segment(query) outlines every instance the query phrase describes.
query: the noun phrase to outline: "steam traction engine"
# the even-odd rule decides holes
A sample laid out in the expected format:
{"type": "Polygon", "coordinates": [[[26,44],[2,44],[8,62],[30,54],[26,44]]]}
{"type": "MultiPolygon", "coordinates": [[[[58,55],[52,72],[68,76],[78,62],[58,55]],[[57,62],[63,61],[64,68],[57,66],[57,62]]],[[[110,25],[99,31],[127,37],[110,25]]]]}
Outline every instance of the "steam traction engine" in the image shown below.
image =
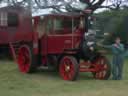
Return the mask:
{"type": "Polygon", "coordinates": [[[26,18],[26,14],[28,13],[24,13],[24,16],[17,17],[19,18],[19,22],[17,23],[15,33],[12,40],[8,41],[15,60],[18,64],[19,70],[24,73],[29,73],[33,72],[41,66],[53,69],[58,71],[61,77],[65,80],[76,80],[79,74],[79,72],[91,72],[95,79],[108,79],[110,75],[110,66],[108,60],[102,54],[95,50],[95,44],[87,40],[86,41],[86,37],[91,35],[90,31],[89,34],[84,34],[88,32],[88,14],[68,13],[54,14],[50,14],[46,15],[36,16],[30,19],[31,18],[26,18]]]}

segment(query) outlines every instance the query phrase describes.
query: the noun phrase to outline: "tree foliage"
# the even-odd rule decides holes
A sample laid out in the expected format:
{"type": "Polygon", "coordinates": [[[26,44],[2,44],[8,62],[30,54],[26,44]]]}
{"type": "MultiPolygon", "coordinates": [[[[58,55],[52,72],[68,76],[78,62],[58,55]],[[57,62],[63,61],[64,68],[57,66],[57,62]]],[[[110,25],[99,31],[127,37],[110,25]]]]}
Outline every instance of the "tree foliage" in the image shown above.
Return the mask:
{"type": "Polygon", "coordinates": [[[128,37],[128,26],[127,28],[128,22],[128,8],[123,8],[122,10],[114,11],[116,10],[107,11],[100,13],[96,15],[97,19],[97,29],[100,29],[100,34],[108,33],[110,34],[106,41],[109,41],[106,43],[112,43],[113,40],[114,42],[114,38],[118,36],[121,37],[122,41],[124,42],[128,42],[127,35],[128,37]]]}

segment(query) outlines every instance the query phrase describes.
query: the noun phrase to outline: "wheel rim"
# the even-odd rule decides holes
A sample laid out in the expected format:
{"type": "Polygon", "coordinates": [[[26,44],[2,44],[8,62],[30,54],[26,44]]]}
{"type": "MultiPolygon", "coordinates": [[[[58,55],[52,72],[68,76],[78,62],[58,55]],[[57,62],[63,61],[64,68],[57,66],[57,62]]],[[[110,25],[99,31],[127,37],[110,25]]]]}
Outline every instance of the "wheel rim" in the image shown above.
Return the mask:
{"type": "Polygon", "coordinates": [[[75,72],[74,74],[75,70],[74,67],[73,62],[70,58],[66,57],[61,61],[60,68],[60,73],[61,77],[65,80],[72,80],[74,76],[75,72]]]}
{"type": "Polygon", "coordinates": [[[19,50],[18,57],[18,62],[19,68],[21,72],[26,73],[29,71],[31,61],[30,56],[29,48],[25,46],[23,48],[22,46],[19,50]]]}
{"type": "Polygon", "coordinates": [[[101,80],[105,79],[106,76],[108,71],[108,64],[106,63],[108,63],[106,59],[102,57],[98,59],[95,63],[97,64],[97,67],[98,71],[94,74],[96,75],[94,75],[96,79],[101,79],[101,80]]]}

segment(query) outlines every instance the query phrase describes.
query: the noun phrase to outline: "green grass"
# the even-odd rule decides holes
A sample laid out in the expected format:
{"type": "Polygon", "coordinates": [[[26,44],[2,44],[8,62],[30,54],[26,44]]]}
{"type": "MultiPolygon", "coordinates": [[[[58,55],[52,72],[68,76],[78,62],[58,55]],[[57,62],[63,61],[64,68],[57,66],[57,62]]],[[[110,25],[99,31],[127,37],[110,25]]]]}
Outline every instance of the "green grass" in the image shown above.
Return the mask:
{"type": "Polygon", "coordinates": [[[0,96],[128,96],[127,94],[128,92],[128,65],[127,63],[128,61],[125,62],[124,71],[124,80],[119,81],[109,80],[94,80],[90,74],[80,74],[79,78],[78,80],[74,82],[66,81],[62,80],[57,73],[52,72],[40,71],[33,74],[23,74],[19,72],[17,66],[14,62],[10,61],[7,61],[3,60],[5,61],[0,61],[0,96]]]}

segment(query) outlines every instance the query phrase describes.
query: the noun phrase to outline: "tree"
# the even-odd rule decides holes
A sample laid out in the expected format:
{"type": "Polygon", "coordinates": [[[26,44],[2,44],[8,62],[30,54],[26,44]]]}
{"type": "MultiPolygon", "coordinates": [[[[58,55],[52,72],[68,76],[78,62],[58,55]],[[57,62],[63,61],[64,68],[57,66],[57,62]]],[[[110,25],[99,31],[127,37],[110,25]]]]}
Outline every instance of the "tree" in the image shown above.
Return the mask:
{"type": "Polygon", "coordinates": [[[117,11],[121,9],[123,6],[127,6],[128,2],[128,0],[106,0],[106,6],[101,6],[101,8],[108,8],[112,10],[117,10],[117,11]]]}
{"type": "Polygon", "coordinates": [[[10,5],[14,5],[27,6],[29,4],[33,5],[31,7],[34,9],[42,9],[51,8],[58,11],[61,11],[61,9],[68,11],[82,11],[87,8],[92,10],[93,13],[96,9],[101,8],[107,8],[115,10],[119,10],[121,7],[125,5],[126,7],[128,0],[0,0],[0,4],[2,2],[7,2],[9,6],[10,5]],[[101,5],[105,2],[107,2],[106,6],[101,5]],[[79,9],[78,7],[78,6],[81,7],[79,6],[83,6],[84,7],[79,9]],[[74,7],[76,7],[77,5],[77,8],[74,7]],[[86,6],[87,5],[89,6],[86,6]]]}
{"type": "Polygon", "coordinates": [[[109,35],[106,40],[105,42],[108,43],[113,43],[111,42],[115,40],[113,39],[117,36],[121,37],[121,39],[124,43],[128,42],[127,35],[128,37],[128,26],[127,28],[128,22],[128,9],[127,7],[120,10],[116,11],[115,10],[111,10],[96,14],[95,16],[97,17],[97,21],[96,25],[97,29],[98,29],[102,32],[99,32],[99,34],[109,33],[109,35]]]}
{"type": "MultiPolygon", "coordinates": [[[[86,7],[82,9],[84,10],[86,8],[91,9],[93,11],[97,9],[105,0],[0,0],[2,2],[7,2],[9,6],[10,5],[20,5],[24,6],[28,5],[29,2],[29,5],[31,1],[32,7],[32,8],[36,9],[40,9],[51,8],[56,10],[61,11],[60,9],[64,9],[68,11],[76,11],[77,9],[73,5],[78,3],[80,4],[80,3],[84,5],[84,4],[89,6],[84,6],[86,7]]],[[[81,6],[81,5],[77,5],[80,6],[81,6]]]]}

